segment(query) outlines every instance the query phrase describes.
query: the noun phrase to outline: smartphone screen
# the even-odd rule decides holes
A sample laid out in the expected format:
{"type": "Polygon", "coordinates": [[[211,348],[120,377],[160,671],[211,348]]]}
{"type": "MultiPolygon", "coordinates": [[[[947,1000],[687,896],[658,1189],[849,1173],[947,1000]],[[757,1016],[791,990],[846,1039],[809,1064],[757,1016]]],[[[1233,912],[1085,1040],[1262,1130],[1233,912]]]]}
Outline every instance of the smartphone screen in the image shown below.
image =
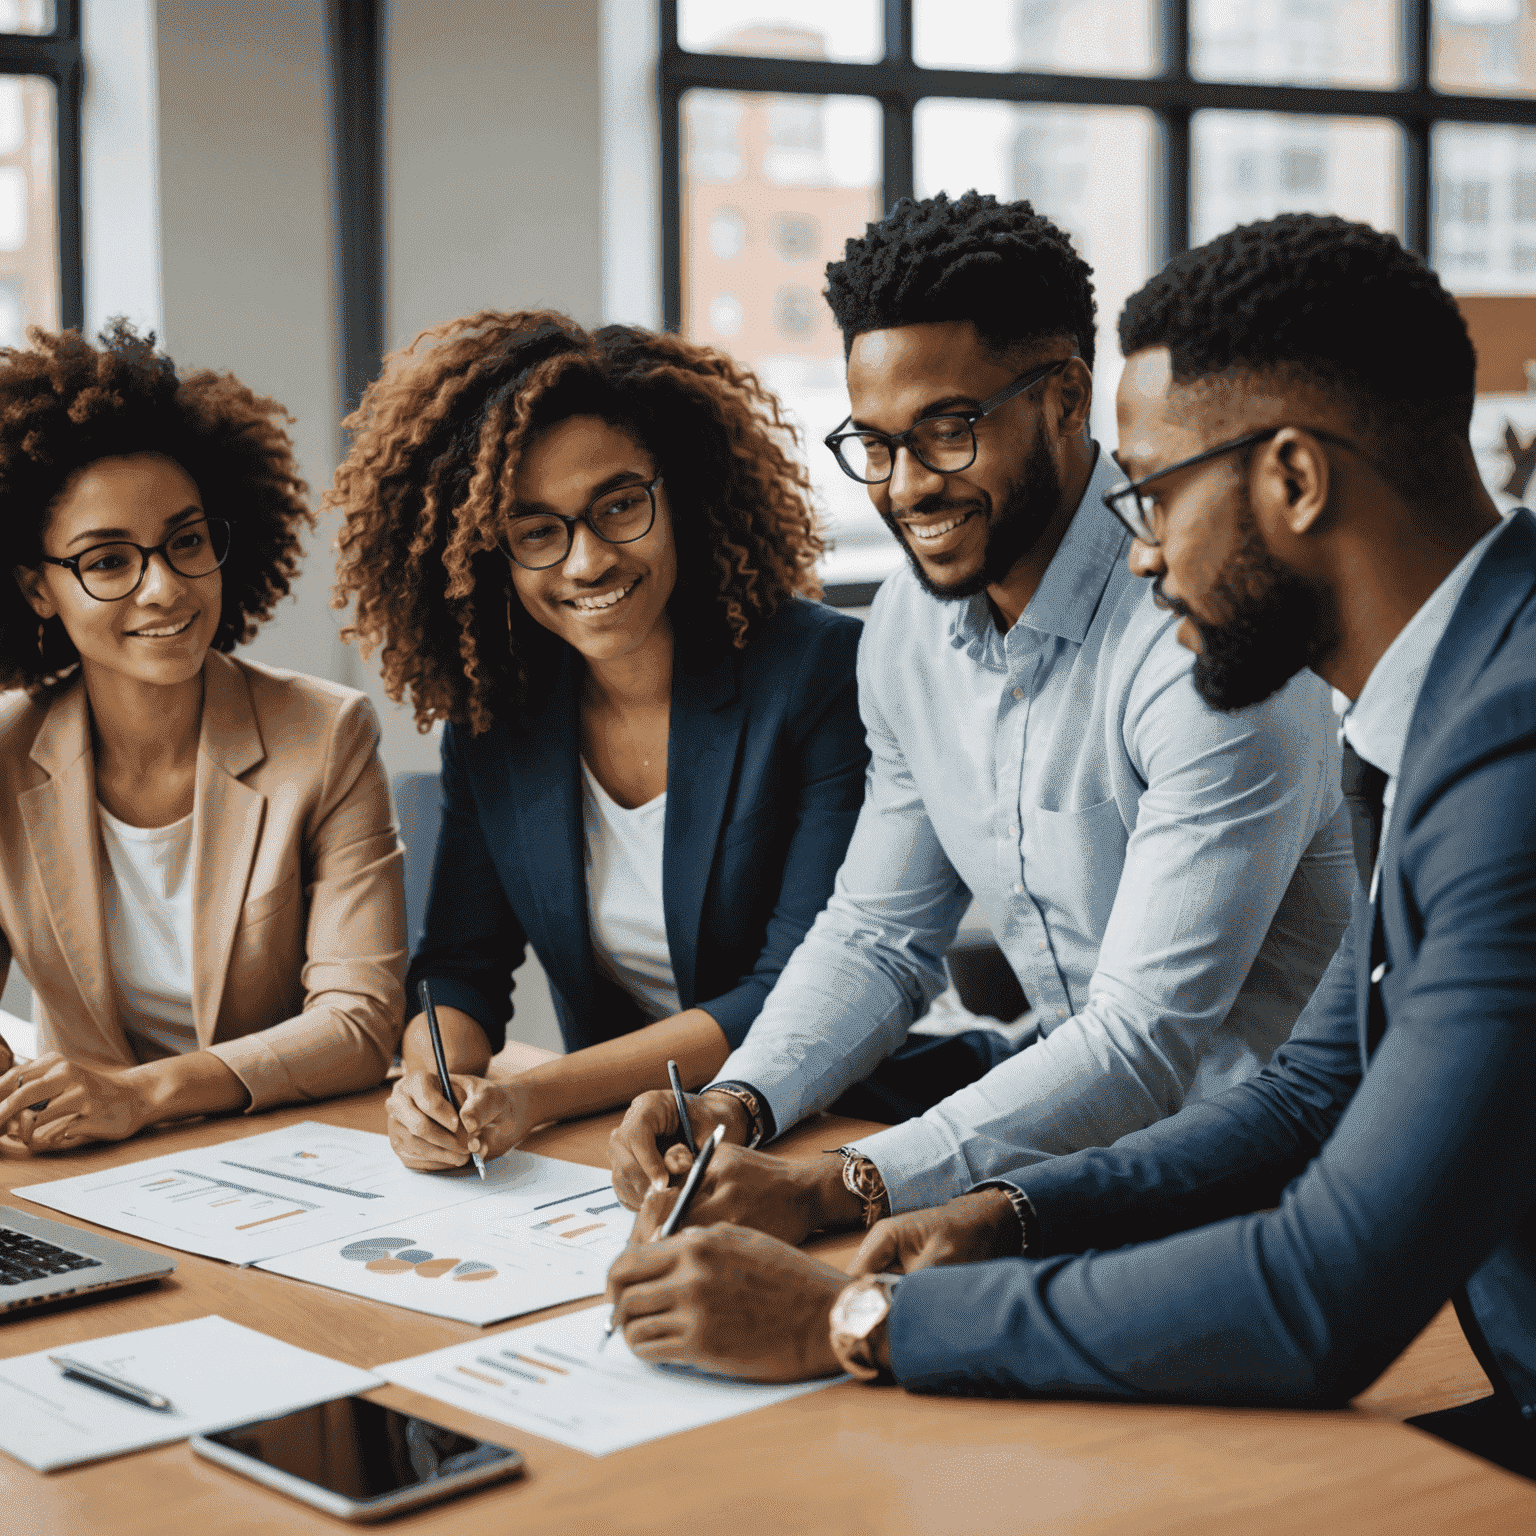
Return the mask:
{"type": "Polygon", "coordinates": [[[348,1499],[364,1501],[438,1482],[458,1474],[519,1457],[519,1452],[457,1432],[356,1396],[326,1402],[279,1417],[207,1435],[208,1440],[348,1499]]]}

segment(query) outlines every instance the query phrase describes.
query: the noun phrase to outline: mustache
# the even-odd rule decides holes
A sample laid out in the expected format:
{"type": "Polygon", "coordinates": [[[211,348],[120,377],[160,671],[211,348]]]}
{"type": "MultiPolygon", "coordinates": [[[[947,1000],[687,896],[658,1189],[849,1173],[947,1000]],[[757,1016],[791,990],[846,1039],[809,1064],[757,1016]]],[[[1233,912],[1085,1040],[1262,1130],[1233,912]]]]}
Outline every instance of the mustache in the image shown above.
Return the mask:
{"type": "Polygon", "coordinates": [[[898,512],[893,511],[887,518],[887,522],[898,523],[907,518],[931,516],[942,512],[962,512],[979,511],[985,514],[991,509],[986,498],[951,499],[939,494],[922,499],[917,503],[898,512]]]}
{"type": "Polygon", "coordinates": [[[1194,617],[1187,603],[1180,599],[1167,596],[1163,583],[1164,577],[1160,575],[1152,582],[1154,599],[1158,606],[1182,618],[1190,618],[1194,617]]]}

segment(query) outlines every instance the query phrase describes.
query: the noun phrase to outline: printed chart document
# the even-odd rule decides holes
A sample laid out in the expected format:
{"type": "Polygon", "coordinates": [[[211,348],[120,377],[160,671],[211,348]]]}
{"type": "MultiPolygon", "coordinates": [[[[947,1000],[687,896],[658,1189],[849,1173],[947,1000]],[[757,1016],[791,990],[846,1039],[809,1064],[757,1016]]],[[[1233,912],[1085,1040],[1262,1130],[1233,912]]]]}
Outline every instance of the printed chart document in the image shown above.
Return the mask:
{"type": "Polygon", "coordinates": [[[529,1178],[510,1158],[497,1159],[486,1185],[472,1175],[447,1177],[404,1169],[384,1136],[313,1122],[71,1178],[16,1188],[15,1193],[44,1206],[126,1234],[242,1265],[417,1217],[529,1178]]]}
{"type": "Polygon", "coordinates": [[[38,1471],[49,1471],[287,1412],[382,1385],[376,1376],[212,1315],[201,1318],[0,1360],[0,1448],[38,1471]],[[152,1410],[62,1375],[46,1356],[51,1353],[66,1356],[154,1390],[172,1401],[172,1411],[152,1410]]]}
{"type": "Polygon", "coordinates": [[[610,1176],[601,1170],[513,1151],[489,1165],[501,1182],[477,1198],[425,1216],[386,1225],[262,1262],[262,1269],[433,1315],[483,1325],[603,1292],[608,1268],[626,1243],[635,1218],[614,1195],[610,1176]]]}
{"type": "Polygon", "coordinates": [[[782,1386],[767,1386],[645,1364],[632,1355],[617,1333],[600,1352],[598,1346],[611,1309],[604,1305],[374,1368],[390,1382],[598,1456],[765,1407],[830,1385],[846,1377],[782,1386]]]}

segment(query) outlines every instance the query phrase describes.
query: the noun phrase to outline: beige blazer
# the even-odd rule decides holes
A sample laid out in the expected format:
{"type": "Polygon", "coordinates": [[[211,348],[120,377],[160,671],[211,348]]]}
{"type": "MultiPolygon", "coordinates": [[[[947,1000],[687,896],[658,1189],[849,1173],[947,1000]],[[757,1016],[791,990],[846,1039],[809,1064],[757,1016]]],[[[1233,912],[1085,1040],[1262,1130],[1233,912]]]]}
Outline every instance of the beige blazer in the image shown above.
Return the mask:
{"type": "MultiPolygon", "coordinates": [[[[228,1064],[250,1092],[250,1110],[358,1090],[379,1083],[389,1066],[403,1029],[406,947],[402,863],[372,709],[363,694],[331,683],[210,652],[204,667],[205,692],[195,781],[194,854],[193,1013],[198,1042],[228,1064]]],[[[0,981],[13,956],[32,986],[42,1049],[127,1065],[137,1060],[123,1028],[106,942],[90,722],[85,689],[79,682],[51,703],[13,694],[0,701],[0,981]]]]}

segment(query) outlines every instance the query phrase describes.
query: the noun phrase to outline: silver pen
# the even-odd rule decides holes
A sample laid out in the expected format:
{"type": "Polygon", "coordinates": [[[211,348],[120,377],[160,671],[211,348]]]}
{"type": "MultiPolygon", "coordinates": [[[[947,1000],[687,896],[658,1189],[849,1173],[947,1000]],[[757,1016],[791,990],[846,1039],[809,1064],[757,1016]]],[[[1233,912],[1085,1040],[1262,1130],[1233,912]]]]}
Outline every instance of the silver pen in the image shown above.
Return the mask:
{"type": "Polygon", "coordinates": [[[67,1357],[50,1355],[48,1359],[67,1377],[136,1403],[146,1408],[162,1412],[173,1411],[174,1406],[170,1399],[159,1393],[94,1366],[67,1357]]]}

